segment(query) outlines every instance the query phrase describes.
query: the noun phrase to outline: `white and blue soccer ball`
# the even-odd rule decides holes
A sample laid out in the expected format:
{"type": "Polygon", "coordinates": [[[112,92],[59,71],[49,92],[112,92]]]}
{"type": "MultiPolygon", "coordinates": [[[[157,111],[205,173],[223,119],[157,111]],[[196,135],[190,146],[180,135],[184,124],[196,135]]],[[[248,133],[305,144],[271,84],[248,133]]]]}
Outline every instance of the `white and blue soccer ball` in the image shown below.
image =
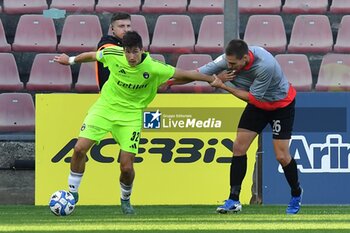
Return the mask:
{"type": "Polygon", "coordinates": [[[51,195],[49,205],[50,209],[52,213],[58,216],[63,216],[70,215],[74,210],[76,202],[72,194],[64,190],[59,190],[61,191],[57,191],[51,195]]]}

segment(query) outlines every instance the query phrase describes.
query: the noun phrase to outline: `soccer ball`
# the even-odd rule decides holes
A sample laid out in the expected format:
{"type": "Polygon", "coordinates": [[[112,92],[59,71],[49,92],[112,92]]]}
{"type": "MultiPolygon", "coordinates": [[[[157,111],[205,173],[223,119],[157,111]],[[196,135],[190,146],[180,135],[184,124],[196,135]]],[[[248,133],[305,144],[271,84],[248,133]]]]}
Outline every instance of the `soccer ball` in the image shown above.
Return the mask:
{"type": "Polygon", "coordinates": [[[62,190],[58,191],[57,191],[51,195],[49,205],[50,209],[52,213],[58,216],[64,216],[69,215],[74,211],[75,205],[75,200],[72,194],[66,191],[62,190]]]}

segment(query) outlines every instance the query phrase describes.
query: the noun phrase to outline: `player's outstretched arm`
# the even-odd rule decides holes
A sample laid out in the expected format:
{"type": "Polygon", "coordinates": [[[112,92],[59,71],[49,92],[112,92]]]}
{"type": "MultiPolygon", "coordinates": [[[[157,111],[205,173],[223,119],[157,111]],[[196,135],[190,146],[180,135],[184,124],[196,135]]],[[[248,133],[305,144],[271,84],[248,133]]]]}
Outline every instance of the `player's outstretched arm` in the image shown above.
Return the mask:
{"type": "Polygon", "coordinates": [[[81,63],[88,62],[97,61],[96,56],[96,52],[85,52],[76,56],[70,57],[66,54],[63,53],[63,54],[54,57],[54,61],[60,64],[65,65],[72,65],[76,63],[81,63]]]}
{"type": "Polygon", "coordinates": [[[205,81],[209,83],[213,82],[215,80],[215,76],[211,76],[203,74],[194,70],[190,71],[176,68],[175,72],[173,76],[174,79],[178,81],[176,82],[187,81],[205,81]]]}

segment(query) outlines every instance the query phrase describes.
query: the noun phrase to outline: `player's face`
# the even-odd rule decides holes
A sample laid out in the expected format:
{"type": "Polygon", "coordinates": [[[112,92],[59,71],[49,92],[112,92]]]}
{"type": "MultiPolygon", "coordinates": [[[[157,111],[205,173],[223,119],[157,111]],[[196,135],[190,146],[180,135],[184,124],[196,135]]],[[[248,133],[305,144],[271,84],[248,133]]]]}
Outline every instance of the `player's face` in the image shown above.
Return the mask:
{"type": "Polygon", "coordinates": [[[248,65],[249,59],[248,55],[245,55],[241,58],[243,59],[239,59],[234,55],[226,55],[226,60],[228,68],[232,70],[241,70],[247,63],[248,65]]]}
{"type": "Polygon", "coordinates": [[[125,55],[129,65],[132,67],[137,66],[141,61],[144,50],[137,47],[133,47],[131,48],[124,48],[125,55]]]}
{"type": "Polygon", "coordinates": [[[131,25],[131,21],[127,19],[122,19],[124,20],[117,20],[113,22],[111,26],[112,32],[115,37],[122,38],[125,34],[127,32],[132,30],[131,25]]]}

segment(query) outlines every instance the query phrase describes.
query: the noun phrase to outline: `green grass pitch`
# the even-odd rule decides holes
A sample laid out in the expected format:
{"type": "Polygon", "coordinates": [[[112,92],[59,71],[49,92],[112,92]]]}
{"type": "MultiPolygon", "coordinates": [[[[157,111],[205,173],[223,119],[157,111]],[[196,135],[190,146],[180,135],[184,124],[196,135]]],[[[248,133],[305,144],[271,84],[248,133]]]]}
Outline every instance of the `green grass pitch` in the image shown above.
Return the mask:
{"type": "Polygon", "coordinates": [[[243,211],[237,214],[231,214],[221,215],[215,213],[215,206],[134,206],[138,214],[131,216],[123,216],[120,211],[120,206],[78,206],[72,215],[64,217],[58,217],[52,214],[47,206],[42,206],[38,207],[26,205],[6,206],[0,206],[0,232],[15,232],[30,233],[34,232],[38,233],[43,232],[70,232],[74,233],[87,232],[105,233],[116,232],[163,232],[167,233],[174,232],[184,232],[188,233],[197,232],[211,233],[218,232],[240,232],[259,233],[280,232],[293,233],[299,232],[316,233],[350,232],[350,206],[303,206],[299,214],[295,215],[285,215],[285,206],[261,206],[255,205],[247,206],[243,206],[243,211]]]}

